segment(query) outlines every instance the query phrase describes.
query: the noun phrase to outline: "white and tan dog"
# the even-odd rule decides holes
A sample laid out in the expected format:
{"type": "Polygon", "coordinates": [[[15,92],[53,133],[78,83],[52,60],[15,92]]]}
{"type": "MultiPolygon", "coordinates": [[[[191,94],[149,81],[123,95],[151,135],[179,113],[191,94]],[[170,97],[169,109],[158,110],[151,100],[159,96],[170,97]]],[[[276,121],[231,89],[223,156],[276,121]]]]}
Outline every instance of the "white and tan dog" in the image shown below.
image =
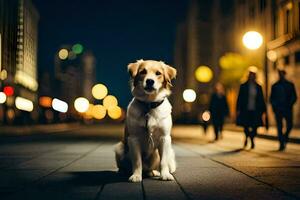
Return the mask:
{"type": "Polygon", "coordinates": [[[171,143],[171,134],[172,122],[171,111],[172,107],[167,98],[170,94],[171,81],[176,75],[176,69],[172,68],[161,61],[147,60],[138,60],[137,62],[128,64],[128,70],[131,76],[131,91],[134,97],[128,106],[125,127],[125,133],[124,140],[117,144],[115,151],[116,155],[116,161],[120,172],[132,173],[128,180],[132,182],[140,182],[142,179],[142,172],[146,172],[150,176],[159,176],[163,180],[175,180],[172,174],[176,169],[176,165],[174,152],[171,143]]]}

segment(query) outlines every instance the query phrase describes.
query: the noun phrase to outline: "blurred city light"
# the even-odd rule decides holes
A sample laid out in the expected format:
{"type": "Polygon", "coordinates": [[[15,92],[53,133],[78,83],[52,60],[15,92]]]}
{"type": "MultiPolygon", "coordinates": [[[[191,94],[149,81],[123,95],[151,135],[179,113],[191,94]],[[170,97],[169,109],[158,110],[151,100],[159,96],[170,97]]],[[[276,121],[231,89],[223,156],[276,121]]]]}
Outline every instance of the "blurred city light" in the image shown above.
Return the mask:
{"type": "Polygon", "coordinates": [[[185,91],[184,89],[183,96],[184,101],[189,102],[194,102],[196,99],[196,92],[192,89],[186,89],[185,91]]]}
{"type": "Polygon", "coordinates": [[[206,83],[210,81],[211,81],[212,77],[213,77],[213,73],[212,71],[209,67],[205,66],[200,66],[196,69],[195,74],[195,76],[198,81],[201,82],[206,83]]]}
{"type": "Polygon", "coordinates": [[[202,115],[202,120],[206,122],[208,122],[209,121],[211,116],[210,117],[210,112],[208,111],[204,111],[202,115]]]}
{"type": "Polygon", "coordinates": [[[54,98],[52,102],[52,108],[57,111],[59,112],[66,113],[68,109],[68,104],[65,102],[56,98],[54,98]]]}
{"type": "Polygon", "coordinates": [[[77,43],[78,44],[73,45],[72,50],[75,54],[79,54],[83,52],[83,46],[81,44],[77,43]]]}
{"type": "Polygon", "coordinates": [[[106,96],[103,100],[103,106],[107,109],[111,108],[109,107],[114,107],[118,105],[118,101],[116,97],[112,95],[110,95],[106,96]]]}
{"type": "Polygon", "coordinates": [[[14,93],[14,88],[10,86],[5,86],[3,90],[3,91],[6,95],[7,96],[12,96],[14,93]]]}
{"type": "Polygon", "coordinates": [[[15,104],[16,107],[20,110],[31,112],[33,109],[33,102],[25,98],[21,97],[16,97],[15,104]]]}
{"type": "Polygon", "coordinates": [[[68,58],[69,53],[67,49],[61,49],[58,53],[59,58],[62,60],[64,60],[68,58]]]}
{"type": "Polygon", "coordinates": [[[6,94],[4,92],[0,92],[0,104],[1,104],[5,103],[6,99],[6,94]]]}
{"type": "Polygon", "coordinates": [[[93,104],[89,104],[89,108],[88,109],[85,113],[84,117],[87,119],[92,119],[93,117],[93,109],[94,105],[93,104]]]}
{"type": "Polygon", "coordinates": [[[255,31],[250,31],[245,33],[242,39],[244,45],[249,49],[253,50],[257,49],[261,46],[263,42],[263,38],[261,34],[255,31]]]}
{"type": "Polygon", "coordinates": [[[277,59],[277,55],[276,51],[271,50],[267,52],[267,57],[270,61],[275,62],[277,59]]]}
{"type": "Polygon", "coordinates": [[[74,106],[76,110],[77,111],[81,113],[83,113],[87,111],[90,105],[88,100],[86,98],[82,97],[79,97],[75,99],[74,106]]]}
{"type": "Polygon", "coordinates": [[[94,118],[99,120],[104,118],[106,115],[106,108],[102,105],[94,105],[92,109],[93,116],[94,118]]]}
{"type": "Polygon", "coordinates": [[[108,116],[113,119],[119,119],[122,115],[122,109],[118,106],[113,106],[115,107],[110,107],[108,110],[108,116]]]}
{"type": "Polygon", "coordinates": [[[95,84],[97,85],[93,86],[92,90],[92,94],[94,98],[99,100],[103,99],[108,93],[108,90],[106,86],[102,84],[95,84]]]}
{"type": "Polygon", "coordinates": [[[52,98],[47,96],[43,96],[39,98],[39,102],[40,106],[44,107],[49,108],[52,106],[52,98]]]}
{"type": "Polygon", "coordinates": [[[0,74],[0,78],[1,80],[5,80],[7,77],[7,71],[4,69],[3,69],[0,74]]]}

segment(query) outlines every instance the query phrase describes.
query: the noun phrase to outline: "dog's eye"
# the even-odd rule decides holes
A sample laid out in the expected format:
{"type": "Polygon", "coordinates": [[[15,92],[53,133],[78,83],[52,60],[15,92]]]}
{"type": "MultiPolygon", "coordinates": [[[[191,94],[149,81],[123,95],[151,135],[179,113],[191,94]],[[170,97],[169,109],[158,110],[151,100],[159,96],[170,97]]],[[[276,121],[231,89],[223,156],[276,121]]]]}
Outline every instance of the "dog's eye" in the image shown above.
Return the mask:
{"type": "Polygon", "coordinates": [[[157,71],[156,74],[157,76],[161,75],[161,72],[157,71]]]}
{"type": "Polygon", "coordinates": [[[147,73],[146,69],[144,69],[139,73],[142,74],[146,74],[147,73]]]}

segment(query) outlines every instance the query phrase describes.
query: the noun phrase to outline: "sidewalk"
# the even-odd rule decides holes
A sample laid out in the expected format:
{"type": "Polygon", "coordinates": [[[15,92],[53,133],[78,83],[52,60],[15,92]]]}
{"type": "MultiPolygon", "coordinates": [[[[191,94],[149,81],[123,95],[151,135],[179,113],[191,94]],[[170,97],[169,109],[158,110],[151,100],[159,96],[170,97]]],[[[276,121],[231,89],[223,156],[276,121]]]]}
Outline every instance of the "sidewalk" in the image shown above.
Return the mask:
{"type": "Polygon", "coordinates": [[[59,132],[70,131],[76,129],[77,129],[82,125],[79,123],[61,123],[57,124],[41,124],[37,125],[19,126],[0,126],[0,136],[3,135],[7,136],[12,135],[24,135],[41,134],[54,133],[59,132]]]}
{"type": "MultiPolygon", "coordinates": [[[[269,139],[277,140],[278,139],[277,135],[277,131],[275,126],[273,126],[269,127],[269,130],[265,130],[267,129],[264,127],[262,127],[258,128],[258,137],[269,139]]],[[[293,128],[290,134],[290,137],[289,142],[298,143],[300,143],[300,129],[298,128],[293,128]]],[[[225,130],[227,130],[239,132],[243,132],[243,128],[241,127],[239,127],[234,124],[226,124],[224,127],[225,130]]]]}

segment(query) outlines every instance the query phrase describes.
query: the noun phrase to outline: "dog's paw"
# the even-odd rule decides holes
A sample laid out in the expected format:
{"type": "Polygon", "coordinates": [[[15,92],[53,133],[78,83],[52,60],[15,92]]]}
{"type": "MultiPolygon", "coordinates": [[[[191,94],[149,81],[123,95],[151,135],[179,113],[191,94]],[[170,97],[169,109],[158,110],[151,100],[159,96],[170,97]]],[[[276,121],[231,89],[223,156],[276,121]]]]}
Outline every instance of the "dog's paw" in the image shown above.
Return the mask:
{"type": "Polygon", "coordinates": [[[142,180],[142,176],[140,175],[134,174],[130,176],[128,180],[131,182],[141,182],[142,180]]]}
{"type": "Polygon", "coordinates": [[[151,170],[148,174],[149,177],[159,177],[160,176],[160,172],[156,170],[151,170]]]}
{"type": "Polygon", "coordinates": [[[166,181],[173,181],[174,179],[173,175],[169,173],[163,173],[165,174],[161,174],[160,179],[166,181]]]}

